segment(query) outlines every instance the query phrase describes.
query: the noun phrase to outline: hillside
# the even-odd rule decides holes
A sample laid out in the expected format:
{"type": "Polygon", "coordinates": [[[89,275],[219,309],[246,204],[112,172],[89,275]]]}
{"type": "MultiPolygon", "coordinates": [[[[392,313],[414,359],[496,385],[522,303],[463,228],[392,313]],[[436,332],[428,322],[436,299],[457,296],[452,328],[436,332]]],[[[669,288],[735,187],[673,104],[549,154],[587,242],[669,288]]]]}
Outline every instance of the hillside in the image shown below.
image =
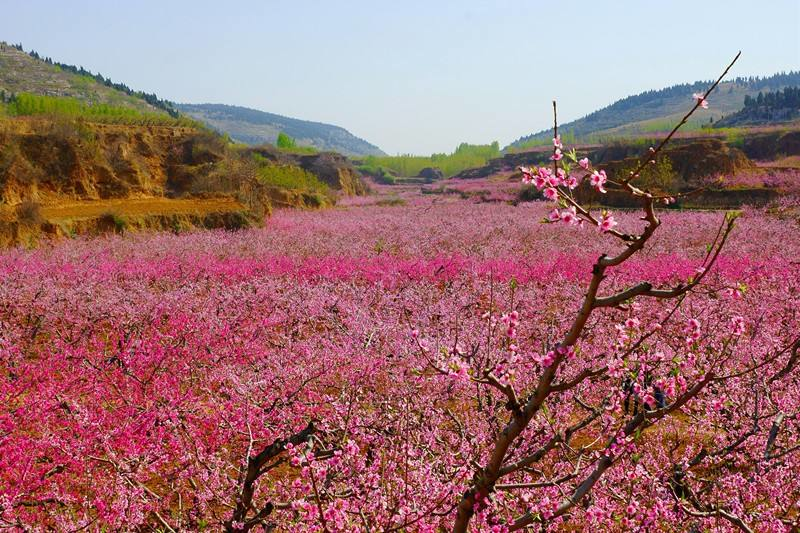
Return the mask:
{"type": "Polygon", "coordinates": [[[746,96],[744,100],[744,107],[736,113],[728,116],[716,123],[715,127],[726,127],[757,126],[790,122],[800,118],[800,87],[787,87],[780,91],[764,93],[760,92],[756,98],[746,96]]]}
{"type": "Polygon", "coordinates": [[[208,125],[221,133],[226,133],[233,139],[250,145],[275,144],[278,134],[282,132],[297,140],[300,146],[311,146],[321,150],[336,151],[346,155],[362,156],[369,155],[385,155],[379,148],[355,136],[343,128],[327,124],[296,119],[244,107],[219,104],[177,104],[177,108],[182,112],[208,125]]]}
{"type": "Polygon", "coordinates": [[[0,246],[33,245],[43,238],[147,229],[177,231],[199,228],[238,228],[261,225],[273,207],[317,208],[331,205],[339,196],[365,193],[361,176],[344,157],[333,153],[305,154],[285,153],[269,146],[258,152],[235,145],[174,109],[171,104],[154,95],[140,92],[79,67],[61,64],[3,42],[0,46],[0,246]]]}
{"type": "MultiPolygon", "coordinates": [[[[693,83],[681,84],[659,90],[651,90],[619,100],[608,106],[579,119],[559,126],[563,137],[570,142],[596,142],[614,138],[627,137],[668,131],[685,113],[692,100],[692,94],[706,90],[711,82],[698,81],[693,83]]],[[[710,99],[709,110],[699,109],[683,130],[699,129],[705,125],[710,125],[742,109],[746,97],[755,97],[759,92],[777,90],[787,86],[800,85],[800,71],[778,74],[766,78],[748,77],[722,82],[710,99]]],[[[552,130],[548,129],[521,138],[510,144],[508,148],[522,148],[551,142],[552,130]]]]}
{"type": "Polygon", "coordinates": [[[26,93],[43,96],[69,97],[91,105],[99,104],[133,109],[143,112],[152,113],[175,114],[168,104],[154,95],[132,90],[123,84],[115,83],[99,74],[94,74],[80,67],[58,63],[48,58],[42,58],[35,52],[25,52],[20,45],[13,45],[0,41],[0,95],[7,99],[13,94],[26,93]]]}

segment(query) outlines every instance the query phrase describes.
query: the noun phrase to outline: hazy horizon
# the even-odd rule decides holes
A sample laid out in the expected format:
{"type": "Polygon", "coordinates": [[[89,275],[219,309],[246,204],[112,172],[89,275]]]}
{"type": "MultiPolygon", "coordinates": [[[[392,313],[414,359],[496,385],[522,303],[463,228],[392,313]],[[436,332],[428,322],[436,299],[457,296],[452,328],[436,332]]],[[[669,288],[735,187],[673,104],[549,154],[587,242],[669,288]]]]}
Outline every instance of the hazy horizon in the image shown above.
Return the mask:
{"type": "Polygon", "coordinates": [[[575,2],[565,7],[549,3],[464,1],[431,3],[413,1],[400,4],[352,1],[338,5],[322,2],[243,2],[224,8],[209,2],[135,2],[119,7],[96,1],[66,4],[36,0],[1,5],[0,40],[16,43],[62,62],[79,65],[137,89],[180,103],[219,103],[249,107],[296,118],[339,125],[391,154],[449,152],[460,142],[487,143],[496,140],[502,145],[550,126],[551,99],[558,98],[560,121],[573,120],[633,93],[716,77],[739,49],[744,54],[729,76],[767,75],[800,68],[800,8],[794,0],[771,2],[766,13],[741,0],[709,5],[680,1],[653,11],[653,23],[641,23],[652,9],[647,3],[627,1],[606,5],[594,2],[575,2]]]}

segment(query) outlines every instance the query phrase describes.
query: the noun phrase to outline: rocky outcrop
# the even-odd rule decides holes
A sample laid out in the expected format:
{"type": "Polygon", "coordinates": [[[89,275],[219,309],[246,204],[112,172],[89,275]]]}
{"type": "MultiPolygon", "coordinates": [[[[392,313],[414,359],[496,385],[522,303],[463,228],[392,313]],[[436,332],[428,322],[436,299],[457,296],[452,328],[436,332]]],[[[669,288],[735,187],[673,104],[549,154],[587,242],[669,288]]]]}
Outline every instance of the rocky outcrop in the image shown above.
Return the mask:
{"type": "Polygon", "coordinates": [[[160,126],[110,125],[38,118],[0,121],[0,241],[6,244],[27,242],[36,235],[58,236],[105,231],[111,228],[106,215],[113,216],[126,230],[207,227],[234,228],[261,224],[271,209],[269,193],[245,160],[229,148],[219,136],[191,128],[160,126]],[[20,206],[34,206],[39,217],[23,217],[20,206]]]}
{"type": "Polygon", "coordinates": [[[248,150],[278,165],[296,165],[313,174],[321,181],[325,183],[334,190],[346,195],[362,195],[366,193],[366,186],[359,172],[346,157],[334,152],[325,152],[310,154],[296,154],[279,150],[271,145],[263,145],[248,150]]]}
{"type": "Polygon", "coordinates": [[[304,169],[314,174],[323,182],[346,195],[362,195],[366,193],[366,187],[360,175],[347,158],[339,154],[331,152],[323,152],[323,153],[299,156],[298,163],[304,169]]]}
{"type": "MultiPolygon", "coordinates": [[[[704,182],[705,178],[722,175],[732,175],[742,170],[755,168],[754,163],[740,150],[729,145],[719,139],[709,138],[695,140],[691,142],[677,143],[668,147],[662,152],[663,156],[669,158],[679,186],[691,186],[704,182]]],[[[634,167],[640,160],[642,148],[638,146],[638,151],[622,146],[599,149],[589,153],[589,157],[595,165],[606,170],[609,176],[618,175],[621,169],[634,167]],[[620,154],[635,152],[619,160],[620,154]]]]}
{"type": "Polygon", "coordinates": [[[5,131],[0,131],[0,203],[14,205],[26,199],[42,203],[136,197],[160,197],[170,194],[170,184],[176,181],[176,174],[187,174],[178,180],[191,181],[199,175],[201,169],[223,158],[223,146],[216,142],[213,136],[190,128],[158,126],[135,126],[88,124],[64,121],[32,120],[8,121],[5,131]]]}
{"type": "MultiPolygon", "coordinates": [[[[753,168],[754,164],[743,151],[715,138],[707,138],[673,143],[661,153],[670,159],[672,167],[681,182],[688,183],[695,183],[709,176],[724,174],[733,174],[741,170],[753,168]]],[[[504,172],[514,171],[517,167],[548,164],[551,153],[549,147],[534,151],[506,154],[502,157],[490,160],[484,167],[469,169],[458,174],[453,178],[468,179],[483,178],[504,172]]],[[[579,156],[588,156],[595,166],[605,169],[611,174],[623,167],[634,164],[643,153],[643,148],[641,144],[616,143],[608,146],[589,146],[578,150],[579,156]]]]}
{"type": "Polygon", "coordinates": [[[426,167],[419,172],[418,176],[424,179],[428,183],[444,179],[444,173],[439,168],[433,167],[426,167]]]}
{"type": "Polygon", "coordinates": [[[464,170],[452,177],[455,179],[477,179],[484,178],[504,172],[514,171],[518,166],[529,166],[546,164],[551,154],[547,149],[538,150],[516,153],[508,153],[499,158],[489,160],[485,166],[471,169],[464,170]]]}
{"type": "Polygon", "coordinates": [[[742,142],[741,149],[748,157],[758,160],[768,160],[777,158],[780,156],[787,156],[800,155],[800,131],[777,131],[767,133],[748,135],[742,142]]]}

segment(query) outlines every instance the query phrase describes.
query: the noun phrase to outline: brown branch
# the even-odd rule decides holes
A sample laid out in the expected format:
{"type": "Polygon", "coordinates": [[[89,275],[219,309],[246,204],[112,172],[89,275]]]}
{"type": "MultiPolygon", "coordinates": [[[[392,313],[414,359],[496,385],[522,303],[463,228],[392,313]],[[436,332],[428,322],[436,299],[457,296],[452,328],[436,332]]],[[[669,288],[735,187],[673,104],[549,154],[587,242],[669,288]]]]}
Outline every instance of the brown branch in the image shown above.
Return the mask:
{"type": "MultiPolygon", "coordinates": [[[[626,437],[631,435],[636,431],[642,431],[660,419],[680,408],[699,393],[713,379],[713,373],[709,372],[704,379],[700,381],[669,405],[653,411],[640,413],[628,422],[623,429],[623,433],[626,437]]],[[[614,463],[614,459],[609,455],[603,455],[597,462],[596,467],[584,481],[574,489],[573,493],[561,503],[548,520],[552,520],[565,514],[585,497],[602,476],[614,463]]],[[[514,521],[508,531],[515,531],[541,519],[531,513],[526,513],[514,521]]],[[[606,447],[607,452],[616,441],[616,437],[612,437],[606,447]]]]}
{"type": "Polygon", "coordinates": [[[782,369],[771,377],[768,382],[770,384],[784,377],[792,371],[800,359],[800,337],[798,337],[791,346],[791,352],[792,354],[783,369],[782,369]]]}
{"type": "Polygon", "coordinates": [[[702,504],[687,486],[683,485],[681,488],[687,497],[683,498],[679,498],[674,489],[670,490],[676,502],[683,512],[691,516],[700,518],[719,517],[723,518],[741,530],[746,533],[753,533],[752,529],[748,527],[742,519],[718,507],[710,507],[702,504]],[[686,507],[682,502],[687,501],[694,507],[694,510],[686,507]]]}
{"type": "Polygon", "coordinates": [[[779,432],[781,426],[785,416],[784,413],[779,413],[772,425],[769,433],[767,443],[766,442],[764,457],[766,461],[772,458],[772,451],[779,432]]]}
{"type": "Polygon", "coordinates": [[[594,370],[586,368],[571,380],[566,382],[555,383],[549,388],[553,392],[559,392],[572,389],[588,378],[595,377],[604,373],[607,371],[607,367],[604,367],[594,370]]]}
{"type": "Polygon", "coordinates": [[[559,433],[553,436],[544,446],[533,453],[501,468],[499,473],[499,477],[504,476],[517,471],[539,461],[542,458],[559,443],[568,443],[574,434],[582,429],[598,418],[603,411],[602,406],[596,409],[585,418],[573,425],[567,428],[563,433],[559,433]]]}
{"type": "MultiPolygon", "coordinates": [[[[292,435],[287,439],[278,439],[254,456],[248,457],[246,473],[238,499],[231,519],[224,524],[225,530],[234,533],[233,522],[244,523],[246,531],[257,524],[246,519],[248,514],[253,507],[252,501],[255,491],[255,483],[264,472],[263,468],[269,460],[277,456],[286,449],[286,445],[290,443],[295,446],[307,441],[316,430],[313,422],[309,422],[304,429],[292,435]]],[[[273,510],[269,503],[265,508],[258,512],[257,516],[265,516],[273,510]]]]}
{"type": "Polygon", "coordinates": [[[647,282],[642,282],[629,288],[607,297],[597,298],[594,305],[599,308],[606,307],[614,307],[626,301],[639,296],[652,297],[662,299],[669,299],[676,298],[683,295],[699,284],[706,275],[710,269],[715,263],[728,237],[734,226],[734,219],[728,217],[725,223],[726,225],[722,238],[717,244],[709,262],[704,266],[704,270],[700,273],[690,282],[686,284],[679,284],[672,288],[668,289],[654,289],[651,283],[647,282]]]}
{"type": "MultiPolygon", "coordinates": [[[[513,411],[511,418],[494,441],[494,446],[484,467],[477,466],[470,486],[463,495],[458,505],[452,533],[466,533],[477,503],[483,501],[495,490],[498,479],[507,472],[503,466],[511,446],[525,429],[553,390],[553,381],[565,356],[559,353],[549,367],[544,368],[536,386],[520,410],[513,411]]],[[[661,223],[655,213],[654,199],[652,195],[631,185],[630,181],[636,174],[623,181],[624,189],[632,196],[642,198],[646,226],[637,237],[625,236],[624,240],[631,242],[616,256],[601,255],[592,268],[592,277],[580,308],[569,330],[557,347],[565,348],[575,345],[579,339],[593,310],[604,305],[597,305],[597,295],[607,268],[620,265],[643,248],[661,223]]],[[[642,413],[626,426],[626,431],[649,425],[673,410],[679,408],[711,380],[714,373],[708,372],[707,377],[670,406],[647,413],[642,413]]],[[[558,516],[564,513],[587,494],[597,480],[613,462],[605,456],[599,461],[596,469],[560,507],[558,516]]],[[[670,290],[653,289],[650,284],[634,289],[632,296],[642,295],[669,298],[679,297],[702,280],[722,248],[723,239],[706,270],[686,286],[680,286],[670,290]]],[[[652,153],[649,158],[654,158],[657,154],[700,105],[700,100],[652,153]]],[[[706,92],[704,98],[713,91],[738,58],[739,53],[719,78],[706,92]]],[[[554,138],[558,136],[557,109],[554,101],[554,138]]],[[[518,529],[534,519],[521,517],[520,527],[515,523],[512,529],[518,529]]],[[[554,157],[553,165],[556,175],[558,171],[558,162],[554,157]]],[[[553,442],[553,447],[558,437],[554,436],[543,450],[553,442]]],[[[607,299],[600,302],[613,304],[607,299]]],[[[641,172],[642,164],[636,172],[641,172]]]]}

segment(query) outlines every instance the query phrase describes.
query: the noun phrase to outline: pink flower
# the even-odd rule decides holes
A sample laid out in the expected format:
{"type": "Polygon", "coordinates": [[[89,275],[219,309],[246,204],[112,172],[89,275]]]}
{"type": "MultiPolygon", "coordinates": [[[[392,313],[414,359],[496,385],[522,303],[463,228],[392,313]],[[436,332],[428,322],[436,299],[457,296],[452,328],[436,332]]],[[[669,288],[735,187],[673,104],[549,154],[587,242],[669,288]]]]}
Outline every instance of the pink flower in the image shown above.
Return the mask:
{"type": "Polygon", "coordinates": [[[578,163],[580,167],[586,170],[588,170],[589,166],[589,159],[587,158],[583,158],[579,160],[578,163]]]}
{"type": "Polygon", "coordinates": [[[725,400],[720,397],[716,397],[712,402],[712,408],[716,411],[720,411],[724,408],[725,400]]]}
{"type": "Polygon", "coordinates": [[[560,175],[564,172],[560,169],[557,170],[561,171],[555,175],[551,175],[547,180],[547,184],[552,187],[557,187],[561,185],[562,185],[563,180],[562,179],[562,175],[560,175]]]}
{"type": "Polygon", "coordinates": [[[607,232],[612,230],[618,223],[610,213],[604,212],[603,216],[599,225],[600,232],[607,232]]]}
{"type": "Polygon", "coordinates": [[[740,336],[745,333],[746,328],[746,324],[744,318],[740,316],[736,316],[731,319],[731,322],[733,327],[732,334],[736,336],[740,336]]]}
{"type": "Polygon", "coordinates": [[[569,209],[562,210],[560,217],[562,222],[568,225],[573,225],[577,224],[578,220],[576,209],[573,205],[569,209]]]}
{"type": "Polygon", "coordinates": [[[561,137],[560,134],[553,138],[553,144],[555,148],[559,149],[559,150],[563,148],[563,145],[561,141],[561,137]]]}
{"type": "Polygon", "coordinates": [[[534,183],[538,189],[542,189],[547,185],[552,174],[551,169],[544,167],[540,167],[537,172],[537,176],[534,177],[534,183]]]}
{"type": "Polygon", "coordinates": [[[699,102],[700,106],[704,109],[708,109],[709,105],[703,94],[699,93],[693,93],[693,98],[699,102]]]}
{"type": "Polygon", "coordinates": [[[556,200],[558,197],[558,193],[556,189],[552,187],[549,187],[543,190],[544,197],[550,200],[556,200]]]}
{"type": "Polygon", "coordinates": [[[650,408],[654,407],[656,403],[655,399],[653,395],[649,390],[642,398],[643,403],[644,403],[650,408]]]}
{"type": "Polygon", "coordinates": [[[686,342],[690,344],[695,341],[700,337],[700,330],[701,326],[700,322],[696,319],[689,319],[684,329],[684,333],[688,335],[686,342]]]}
{"type": "Polygon", "coordinates": [[[550,159],[554,161],[558,161],[562,159],[563,156],[561,150],[558,148],[556,148],[553,154],[550,159]]]}
{"type": "Polygon", "coordinates": [[[630,328],[635,328],[639,326],[640,325],[640,321],[636,318],[628,318],[625,322],[625,327],[630,328]]]}
{"type": "Polygon", "coordinates": [[[544,356],[536,358],[539,363],[545,368],[551,366],[555,359],[556,355],[554,351],[550,351],[544,356]]]}
{"type": "Polygon", "coordinates": [[[741,298],[742,294],[740,290],[736,288],[727,288],[723,290],[723,294],[734,299],[738,299],[741,298]]]}
{"type": "Polygon", "coordinates": [[[575,356],[575,350],[573,346],[564,347],[560,345],[557,349],[557,353],[567,359],[569,359],[575,356]]]}
{"type": "Polygon", "coordinates": [[[560,220],[561,218],[560,214],[558,209],[554,209],[549,213],[548,218],[548,220],[552,222],[556,222],[560,220]]]}
{"type": "Polygon", "coordinates": [[[526,184],[530,183],[532,180],[532,170],[527,167],[522,166],[518,167],[518,169],[522,174],[522,182],[526,184]]]}
{"type": "Polygon", "coordinates": [[[577,187],[579,183],[576,177],[575,176],[571,176],[566,180],[566,184],[568,188],[572,190],[573,189],[577,188],[577,187]]]}
{"type": "Polygon", "coordinates": [[[591,174],[590,178],[590,182],[591,186],[598,190],[599,192],[604,193],[608,192],[604,188],[607,178],[606,174],[604,170],[595,171],[591,174]]]}

